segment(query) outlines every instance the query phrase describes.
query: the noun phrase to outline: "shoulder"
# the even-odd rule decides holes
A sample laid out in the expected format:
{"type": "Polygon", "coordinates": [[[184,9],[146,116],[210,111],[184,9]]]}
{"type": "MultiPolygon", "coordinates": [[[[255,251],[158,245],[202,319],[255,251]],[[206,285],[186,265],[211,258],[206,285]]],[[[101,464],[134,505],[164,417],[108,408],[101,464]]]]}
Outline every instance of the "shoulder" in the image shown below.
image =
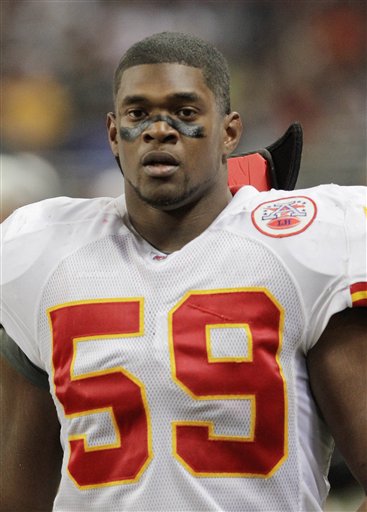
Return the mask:
{"type": "Polygon", "coordinates": [[[26,205],[16,210],[9,218],[5,220],[2,226],[3,242],[8,240],[43,230],[59,224],[80,223],[87,221],[103,211],[114,210],[114,200],[110,198],[80,199],[65,197],[57,197],[26,205]]]}
{"type": "Polygon", "coordinates": [[[353,305],[365,305],[365,294],[367,278],[365,256],[366,252],[367,214],[366,206],[367,188],[362,186],[340,186],[332,184],[312,188],[289,191],[272,190],[267,192],[245,191],[240,199],[242,211],[234,221],[237,233],[241,230],[264,245],[279,258],[292,276],[301,296],[309,319],[308,347],[315,343],[331,315],[353,305]]]}
{"type": "Polygon", "coordinates": [[[242,196],[241,201],[252,209],[257,206],[271,201],[282,200],[280,201],[290,202],[294,199],[303,198],[308,198],[321,206],[326,205],[330,207],[346,209],[352,207],[360,206],[365,213],[367,194],[367,187],[363,186],[342,186],[334,184],[327,184],[310,188],[291,190],[293,191],[272,189],[268,191],[257,192],[253,187],[245,187],[238,192],[238,196],[242,196]]]}
{"type": "Polygon", "coordinates": [[[102,238],[120,232],[123,224],[124,206],[123,197],[116,199],[105,198],[91,199],[75,199],[59,197],[28,205],[17,210],[2,224],[2,270],[0,274],[1,290],[0,298],[2,322],[8,333],[36,365],[43,367],[38,353],[35,321],[39,302],[48,281],[57,267],[69,256],[84,246],[102,238]]]}
{"type": "Polygon", "coordinates": [[[25,206],[15,211],[2,225],[2,237],[3,267],[2,280],[3,284],[10,282],[37,267],[40,273],[44,273],[64,257],[85,244],[114,232],[121,227],[122,208],[118,209],[118,199],[105,198],[87,199],[76,199],[64,197],[58,197],[25,206]]]}
{"type": "Polygon", "coordinates": [[[287,191],[273,189],[269,191],[259,192],[252,187],[244,187],[235,195],[233,213],[246,213],[249,217],[249,227],[269,238],[287,238],[307,232],[308,236],[329,229],[330,225],[337,226],[343,230],[349,232],[353,236],[358,232],[365,230],[366,224],[366,206],[367,188],[362,186],[340,186],[332,184],[322,185],[312,188],[287,191]]]}
{"type": "MultiPolygon", "coordinates": [[[[259,192],[252,188],[240,190],[234,198],[234,208],[231,216],[226,218],[226,228],[253,239],[259,242],[279,258],[300,283],[300,288],[304,291],[310,289],[319,290],[321,285],[326,289],[331,283],[337,281],[347,290],[356,283],[366,282],[365,249],[366,245],[367,223],[366,207],[367,189],[362,186],[340,186],[332,184],[306,189],[299,189],[292,191],[274,190],[259,192]]],[[[345,302],[344,308],[350,304],[345,302]]]]}

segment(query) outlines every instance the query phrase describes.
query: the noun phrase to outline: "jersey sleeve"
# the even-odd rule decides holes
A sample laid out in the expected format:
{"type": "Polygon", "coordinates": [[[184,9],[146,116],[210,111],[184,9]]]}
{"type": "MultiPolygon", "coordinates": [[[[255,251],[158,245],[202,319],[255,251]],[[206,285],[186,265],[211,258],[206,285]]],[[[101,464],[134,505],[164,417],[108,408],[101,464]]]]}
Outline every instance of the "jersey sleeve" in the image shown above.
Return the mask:
{"type": "Polygon", "coordinates": [[[321,335],[332,315],[351,307],[367,307],[367,191],[365,187],[359,186],[340,187],[333,185],[321,189],[320,201],[324,206],[323,230],[318,242],[320,255],[327,253],[328,257],[323,265],[330,268],[327,285],[321,290],[320,297],[315,299],[308,322],[308,333],[306,345],[306,351],[315,344],[321,335]]]}
{"type": "Polygon", "coordinates": [[[42,367],[42,364],[37,346],[35,333],[36,315],[36,305],[40,286],[40,280],[37,274],[37,263],[40,259],[43,252],[47,250],[47,235],[41,227],[42,223],[38,222],[40,211],[39,204],[25,206],[16,211],[3,222],[1,231],[2,257],[1,288],[0,302],[1,306],[1,322],[8,334],[35,365],[42,367]]]}
{"type": "Polygon", "coordinates": [[[367,225],[367,194],[365,189],[361,197],[356,197],[347,206],[345,221],[346,235],[349,252],[348,270],[349,278],[349,287],[351,307],[367,307],[367,239],[366,235],[367,225]]]}

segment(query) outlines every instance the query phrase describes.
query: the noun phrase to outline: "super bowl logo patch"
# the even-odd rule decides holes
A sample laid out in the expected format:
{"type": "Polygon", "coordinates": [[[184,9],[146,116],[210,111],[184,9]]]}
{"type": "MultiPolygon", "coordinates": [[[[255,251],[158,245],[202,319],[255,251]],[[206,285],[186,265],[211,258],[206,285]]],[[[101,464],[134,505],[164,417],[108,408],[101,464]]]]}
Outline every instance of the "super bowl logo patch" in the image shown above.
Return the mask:
{"type": "Polygon", "coordinates": [[[315,202],[310,198],[303,196],[294,196],[266,202],[259,205],[252,213],[252,222],[259,231],[268,236],[279,238],[296,235],[308,228],[315,218],[317,213],[317,208],[315,202]]]}

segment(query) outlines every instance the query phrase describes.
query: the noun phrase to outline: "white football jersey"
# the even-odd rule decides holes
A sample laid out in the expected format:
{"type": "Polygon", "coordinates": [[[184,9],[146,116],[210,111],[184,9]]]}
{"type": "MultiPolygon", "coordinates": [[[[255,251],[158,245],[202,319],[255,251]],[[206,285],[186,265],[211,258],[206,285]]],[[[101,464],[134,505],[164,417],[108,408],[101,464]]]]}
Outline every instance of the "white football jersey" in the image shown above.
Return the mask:
{"type": "Polygon", "coordinates": [[[54,511],[282,511],[320,511],[328,492],[327,472],[333,444],[316,408],[309,389],[305,358],[308,350],[317,342],[331,315],[346,308],[367,303],[366,246],[366,188],[329,185],[304,190],[259,192],[251,186],[242,188],[207,230],[180,250],[166,256],[147,243],[130,226],[123,197],[91,199],[54,198],[19,209],[3,224],[2,321],[5,329],[34,364],[47,371],[61,426],[61,440],[64,451],[61,483],[54,505],[54,511]]]}

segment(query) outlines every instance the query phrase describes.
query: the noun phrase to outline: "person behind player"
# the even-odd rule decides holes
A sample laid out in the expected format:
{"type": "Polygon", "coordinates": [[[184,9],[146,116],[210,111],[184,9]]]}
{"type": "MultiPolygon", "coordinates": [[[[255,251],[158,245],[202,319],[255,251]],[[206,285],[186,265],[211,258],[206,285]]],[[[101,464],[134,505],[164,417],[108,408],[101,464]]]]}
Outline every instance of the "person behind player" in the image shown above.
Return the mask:
{"type": "Polygon", "coordinates": [[[114,77],[115,111],[106,117],[110,146],[123,171],[126,195],[112,198],[84,199],[55,198],[20,208],[3,225],[2,318],[3,330],[1,510],[110,511],[146,510],[321,511],[328,492],[327,474],[332,448],[331,432],[357,479],[366,487],[366,461],[365,340],[366,316],[358,306],[366,305],[366,190],[362,187],[319,186],[309,190],[260,192],[246,185],[232,197],[227,186],[227,158],[236,147],[242,132],[240,115],[230,109],[228,68],[224,58],[212,45],[192,36],[176,33],[158,33],[135,44],[123,55],[114,77]]]}

